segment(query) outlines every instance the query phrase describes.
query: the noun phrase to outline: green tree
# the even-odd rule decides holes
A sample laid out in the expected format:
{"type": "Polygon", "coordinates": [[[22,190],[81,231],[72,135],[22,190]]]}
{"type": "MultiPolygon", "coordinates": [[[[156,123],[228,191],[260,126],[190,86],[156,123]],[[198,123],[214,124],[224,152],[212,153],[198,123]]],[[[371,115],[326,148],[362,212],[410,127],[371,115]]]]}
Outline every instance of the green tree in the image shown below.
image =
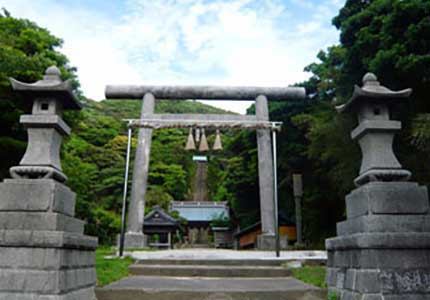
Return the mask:
{"type": "MultiPolygon", "coordinates": [[[[358,173],[360,158],[360,152],[354,142],[349,139],[349,132],[356,124],[355,116],[340,116],[334,111],[334,106],[347,100],[352,93],[354,84],[361,84],[361,79],[366,72],[374,72],[382,83],[388,87],[395,90],[411,87],[414,91],[410,104],[392,115],[402,120],[405,128],[397,142],[395,149],[402,163],[415,172],[417,179],[426,183],[430,181],[428,172],[424,166],[430,162],[428,153],[429,147],[430,127],[427,122],[430,108],[425,93],[430,87],[430,42],[426,37],[430,36],[430,2],[423,0],[402,1],[398,0],[376,0],[370,1],[348,0],[332,22],[340,32],[340,45],[333,46],[318,54],[319,62],[310,65],[304,69],[313,75],[305,84],[314,103],[313,108],[293,118],[293,123],[301,129],[307,141],[305,154],[313,172],[307,176],[308,183],[305,187],[305,219],[308,215],[315,216],[315,210],[321,202],[327,208],[335,206],[333,218],[320,228],[334,228],[335,221],[343,218],[342,213],[338,208],[343,206],[345,194],[352,188],[352,180],[358,173]],[[309,201],[313,206],[306,206],[309,201]]],[[[311,225],[305,220],[305,229],[316,228],[319,222],[311,225]]],[[[317,216],[317,220],[325,219],[317,216]]]]}

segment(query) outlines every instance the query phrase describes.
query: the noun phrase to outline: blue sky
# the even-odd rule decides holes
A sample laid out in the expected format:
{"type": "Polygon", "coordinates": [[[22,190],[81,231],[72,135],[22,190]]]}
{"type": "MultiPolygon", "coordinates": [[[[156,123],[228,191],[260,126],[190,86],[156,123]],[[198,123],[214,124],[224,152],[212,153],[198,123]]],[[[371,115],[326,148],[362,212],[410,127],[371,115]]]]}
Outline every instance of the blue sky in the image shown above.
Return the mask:
{"type": "MultiPolygon", "coordinates": [[[[104,85],[109,84],[203,84],[285,86],[304,80],[310,76],[302,71],[306,65],[316,60],[318,51],[338,42],[338,33],[331,24],[331,20],[342,6],[344,0],[143,0],[106,1],[99,0],[0,0],[0,6],[9,10],[14,17],[29,18],[65,40],[61,51],[68,56],[72,65],[78,67],[78,75],[85,95],[96,100],[103,99],[104,85]]],[[[243,113],[250,103],[232,102],[210,102],[227,109],[243,113]]]]}

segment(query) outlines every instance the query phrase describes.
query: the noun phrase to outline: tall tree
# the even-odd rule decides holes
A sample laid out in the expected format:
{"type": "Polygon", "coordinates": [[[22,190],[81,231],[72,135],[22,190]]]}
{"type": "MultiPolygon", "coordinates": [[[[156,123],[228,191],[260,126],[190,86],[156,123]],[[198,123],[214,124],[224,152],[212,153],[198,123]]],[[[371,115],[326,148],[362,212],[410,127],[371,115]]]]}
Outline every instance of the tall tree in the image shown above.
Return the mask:
{"type": "MultiPolygon", "coordinates": [[[[312,163],[314,174],[318,174],[320,181],[331,184],[331,191],[328,195],[315,194],[314,198],[327,203],[333,198],[340,208],[343,204],[343,197],[352,187],[352,180],[357,174],[360,157],[358,149],[349,138],[350,129],[356,125],[356,119],[351,116],[340,116],[334,111],[334,106],[347,100],[351,93],[355,84],[361,84],[361,79],[367,71],[375,73],[383,84],[395,90],[410,87],[415,89],[410,103],[394,115],[403,121],[405,129],[396,144],[396,151],[407,168],[414,170],[418,180],[429,184],[430,177],[425,166],[429,164],[430,136],[429,113],[430,105],[426,96],[426,91],[430,90],[430,2],[426,0],[412,0],[408,1],[394,0],[348,0],[333,21],[334,26],[340,30],[340,45],[333,46],[318,54],[319,62],[309,65],[305,70],[311,72],[312,76],[306,83],[315,102],[314,108],[304,114],[293,117],[294,123],[302,129],[308,141],[307,156],[312,163]]],[[[338,213],[328,226],[333,228],[333,222],[343,216],[338,213]]]]}

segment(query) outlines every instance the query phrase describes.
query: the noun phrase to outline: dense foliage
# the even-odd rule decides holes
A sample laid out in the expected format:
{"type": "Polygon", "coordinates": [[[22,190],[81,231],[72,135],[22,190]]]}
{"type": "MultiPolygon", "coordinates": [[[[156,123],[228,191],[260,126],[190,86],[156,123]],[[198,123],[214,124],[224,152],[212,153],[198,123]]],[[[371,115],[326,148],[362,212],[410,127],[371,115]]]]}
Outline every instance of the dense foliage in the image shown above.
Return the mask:
{"type": "Polygon", "coordinates": [[[429,116],[430,108],[426,94],[430,89],[430,2],[425,0],[402,1],[398,0],[376,0],[372,1],[348,0],[332,22],[340,32],[340,44],[318,54],[319,62],[310,65],[306,68],[313,76],[304,84],[314,104],[292,119],[293,123],[302,133],[306,139],[304,154],[308,165],[304,165],[306,195],[304,207],[305,231],[308,239],[314,240],[324,238],[327,231],[334,235],[334,223],[344,217],[342,208],[345,194],[353,188],[352,182],[358,171],[360,156],[359,148],[349,139],[349,132],[356,123],[355,116],[342,116],[335,113],[334,106],[346,101],[352,93],[354,84],[360,84],[364,74],[369,71],[375,73],[382,84],[394,90],[411,87],[414,91],[410,102],[394,111],[393,117],[402,121],[404,129],[395,142],[395,149],[400,161],[415,174],[415,179],[424,184],[430,183],[430,177],[426,167],[429,162],[429,116]],[[325,217],[326,212],[330,214],[330,218],[325,217]]]}
{"type": "MultiPolygon", "coordinates": [[[[303,173],[305,194],[303,201],[303,218],[305,239],[315,246],[323,247],[323,239],[335,234],[335,222],[344,219],[344,197],[353,187],[353,180],[357,175],[361,157],[359,147],[350,140],[349,133],[356,123],[355,117],[336,114],[334,106],[346,101],[352,93],[354,84],[360,84],[364,74],[369,71],[377,75],[382,84],[394,90],[413,88],[412,100],[394,112],[393,117],[402,121],[404,129],[396,140],[395,149],[400,161],[415,174],[415,179],[424,184],[430,184],[428,169],[430,155],[430,108],[426,94],[430,89],[430,2],[425,0],[402,1],[398,0],[348,0],[332,22],[340,32],[340,44],[328,48],[317,55],[319,61],[304,68],[311,73],[310,79],[298,85],[306,87],[309,99],[306,103],[270,103],[270,119],[284,122],[283,131],[279,134],[278,163],[280,206],[291,220],[294,216],[294,202],[292,198],[292,173],[303,173]]],[[[217,195],[230,200],[242,226],[246,226],[258,220],[258,199],[255,143],[255,135],[243,132],[228,148],[232,153],[217,195]]]]}
{"type": "MultiPolygon", "coordinates": [[[[86,106],[79,116],[79,122],[75,117],[72,135],[64,145],[62,154],[64,171],[69,177],[68,185],[78,194],[77,216],[88,222],[86,229],[89,234],[97,235],[102,243],[110,243],[120,228],[120,218],[127,138],[125,123],[122,119],[127,118],[139,118],[142,101],[128,100],[106,100],[98,102],[87,100],[86,106]]],[[[154,130],[151,151],[151,159],[149,172],[146,213],[155,205],[159,205],[167,211],[170,200],[185,200],[190,199],[192,177],[194,173],[194,165],[192,161],[192,154],[184,149],[186,138],[188,132],[180,129],[166,129],[164,130],[154,130]]],[[[190,113],[194,112],[207,113],[221,113],[221,110],[196,102],[172,101],[158,101],[156,107],[156,113],[170,113],[177,112],[190,113]]],[[[137,141],[137,132],[134,133],[132,141],[130,176],[132,178],[133,165],[135,148],[137,141]]]]}

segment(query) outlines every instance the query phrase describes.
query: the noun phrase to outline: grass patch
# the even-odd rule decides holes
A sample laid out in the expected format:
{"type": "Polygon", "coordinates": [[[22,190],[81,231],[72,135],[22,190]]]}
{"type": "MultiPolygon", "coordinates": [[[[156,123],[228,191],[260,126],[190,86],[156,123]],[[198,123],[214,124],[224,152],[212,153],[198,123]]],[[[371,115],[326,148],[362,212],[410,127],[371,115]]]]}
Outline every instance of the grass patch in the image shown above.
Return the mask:
{"type": "Polygon", "coordinates": [[[109,259],[103,258],[106,256],[115,254],[115,248],[99,248],[96,252],[96,260],[97,282],[97,286],[103,286],[120,279],[129,275],[128,267],[134,260],[130,257],[125,257],[121,258],[117,257],[109,259]]]}
{"type": "Polygon", "coordinates": [[[292,272],[294,277],[306,283],[322,288],[327,288],[326,282],[325,281],[326,273],[326,269],[325,267],[317,266],[304,266],[306,267],[291,269],[292,272]]]}

